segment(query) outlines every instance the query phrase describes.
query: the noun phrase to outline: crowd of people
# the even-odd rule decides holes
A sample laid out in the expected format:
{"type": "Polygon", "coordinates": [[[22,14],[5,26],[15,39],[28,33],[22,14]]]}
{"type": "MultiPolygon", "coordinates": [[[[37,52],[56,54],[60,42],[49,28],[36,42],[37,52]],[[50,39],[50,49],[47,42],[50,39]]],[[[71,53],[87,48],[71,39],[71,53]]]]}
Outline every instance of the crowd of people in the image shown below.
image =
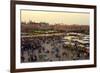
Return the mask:
{"type": "Polygon", "coordinates": [[[76,60],[89,59],[89,52],[88,54],[85,50],[81,50],[79,46],[78,48],[76,43],[74,46],[68,45],[67,45],[62,41],[63,37],[64,36],[39,36],[37,37],[24,37],[26,38],[21,37],[21,61],[22,63],[31,62],[40,62],[55,61],[63,61],[72,60],[76,60]]]}

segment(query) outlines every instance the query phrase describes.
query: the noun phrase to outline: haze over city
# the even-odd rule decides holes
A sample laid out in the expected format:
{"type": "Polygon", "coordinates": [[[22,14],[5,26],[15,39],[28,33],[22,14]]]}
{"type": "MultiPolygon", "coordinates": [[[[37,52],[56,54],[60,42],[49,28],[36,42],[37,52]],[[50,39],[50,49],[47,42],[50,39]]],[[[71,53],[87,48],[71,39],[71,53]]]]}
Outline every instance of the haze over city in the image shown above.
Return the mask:
{"type": "Polygon", "coordinates": [[[45,22],[53,25],[54,24],[59,24],[57,23],[61,24],[65,24],[69,25],[73,24],[84,25],[89,25],[89,21],[90,17],[89,19],[89,13],[81,13],[67,12],[57,12],[43,11],[37,11],[25,10],[21,10],[21,20],[22,22],[26,22],[26,23],[30,21],[35,22],[39,22],[37,23],[41,22],[45,22]]]}

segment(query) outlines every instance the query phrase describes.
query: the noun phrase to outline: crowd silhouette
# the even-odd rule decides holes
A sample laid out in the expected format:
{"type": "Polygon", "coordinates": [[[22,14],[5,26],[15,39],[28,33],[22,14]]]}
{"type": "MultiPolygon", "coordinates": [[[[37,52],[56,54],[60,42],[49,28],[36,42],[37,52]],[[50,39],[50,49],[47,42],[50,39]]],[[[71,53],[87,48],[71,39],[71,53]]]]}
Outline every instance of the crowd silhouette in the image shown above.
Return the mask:
{"type": "Polygon", "coordinates": [[[77,46],[78,45],[76,42],[76,44],[72,46],[73,45],[67,45],[62,41],[63,37],[64,36],[43,36],[39,37],[40,36],[36,37],[33,37],[21,38],[21,61],[22,63],[31,62],[40,62],[55,61],[61,61],[74,60],[78,60],[89,59],[89,53],[85,50],[88,50],[84,48],[86,47],[82,48],[77,46]]]}

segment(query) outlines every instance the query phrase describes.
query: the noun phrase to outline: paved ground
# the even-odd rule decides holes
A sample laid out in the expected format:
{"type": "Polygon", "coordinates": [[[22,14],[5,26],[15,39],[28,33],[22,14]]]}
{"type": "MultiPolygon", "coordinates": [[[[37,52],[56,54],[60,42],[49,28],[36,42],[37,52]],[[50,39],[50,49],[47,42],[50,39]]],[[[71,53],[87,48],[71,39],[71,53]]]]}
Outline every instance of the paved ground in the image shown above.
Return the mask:
{"type": "MultiPolygon", "coordinates": [[[[81,51],[79,47],[76,46],[78,45],[71,46],[70,44],[68,45],[64,44],[64,42],[62,42],[62,37],[63,39],[62,35],[61,37],[56,36],[52,36],[48,37],[48,35],[45,39],[42,35],[41,38],[37,38],[39,37],[35,38],[33,36],[33,39],[32,37],[30,42],[30,37],[29,39],[28,37],[28,42],[24,43],[27,45],[27,44],[31,45],[30,44],[32,45],[32,47],[28,49],[27,47],[26,49],[28,50],[24,50],[22,49],[24,48],[20,48],[23,50],[21,55],[21,62],[37,62],[52,61],[63,61],[67,60],[65,61],[72,60],[76,60],[89,59],[89,55],[86,53],[82,51],[81,51]],[[36,47],[34,48],[36,49],[35,51],[33,47],[37,45],[37,46],[41,46],[36,48],[36,47]],[[33,42],[34,42],[36,43],[31,43],[33,42]],[[37,42],[38,40],[38,44],[37,42]]],[[[25,39],[27,38],[25,37],[24,37],[25,39]]],[[[25,45],[23,46],[25,47],[25,45]]]]}

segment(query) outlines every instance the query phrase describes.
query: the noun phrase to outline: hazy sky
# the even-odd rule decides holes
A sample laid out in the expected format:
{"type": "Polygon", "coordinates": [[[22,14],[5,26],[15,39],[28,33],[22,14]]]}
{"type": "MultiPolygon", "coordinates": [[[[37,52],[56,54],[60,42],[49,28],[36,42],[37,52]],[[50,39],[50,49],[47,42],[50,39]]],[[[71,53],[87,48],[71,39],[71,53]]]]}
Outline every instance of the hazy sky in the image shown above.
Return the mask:
{"type": "Polygon", "coordinates": [[[69,24],[78,24],[85,25],[89,25],[89,13],[80,13],[66,12],[57,12],[43,11],[33,11],[25,10],[21,10],[21,21],[29,22],[30,20],[36,22],[44,22],[52,24],[58,23],[69,24]]]}

